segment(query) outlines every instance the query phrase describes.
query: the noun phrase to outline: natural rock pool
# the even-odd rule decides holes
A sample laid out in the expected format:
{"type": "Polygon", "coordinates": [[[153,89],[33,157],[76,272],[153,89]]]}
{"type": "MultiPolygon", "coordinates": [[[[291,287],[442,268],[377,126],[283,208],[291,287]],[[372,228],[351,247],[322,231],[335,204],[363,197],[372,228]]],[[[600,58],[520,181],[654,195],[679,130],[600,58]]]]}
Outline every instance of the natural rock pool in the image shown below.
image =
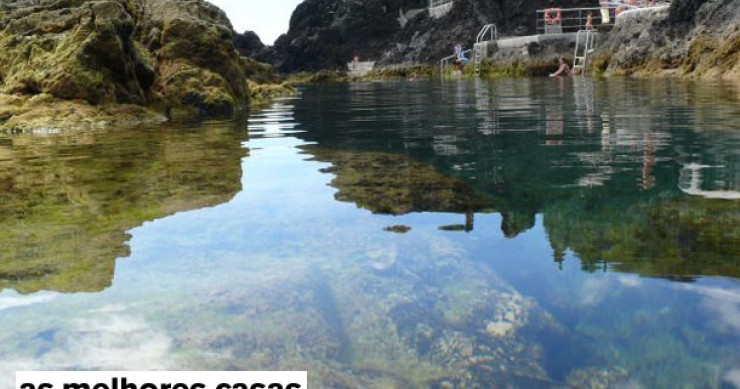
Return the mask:
{"type": "Polygon", "coordinates": [[[309,370],[310,388],[740,388],[740,86],[672,81],[594,80],[576,78],[338,84],[307,87],[301,94],[236,120],[110,131],[0,135],[0,389],[13,387],[15,370],[309,370]]]}

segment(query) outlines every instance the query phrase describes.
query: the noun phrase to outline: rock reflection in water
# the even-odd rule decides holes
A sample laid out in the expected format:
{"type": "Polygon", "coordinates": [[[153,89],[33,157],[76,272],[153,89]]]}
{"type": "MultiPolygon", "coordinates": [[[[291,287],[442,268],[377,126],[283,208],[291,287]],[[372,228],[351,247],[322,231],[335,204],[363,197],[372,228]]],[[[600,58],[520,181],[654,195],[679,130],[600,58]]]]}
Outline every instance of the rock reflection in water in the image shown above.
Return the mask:
{"type": "Polygon", "coordinates": [[[740,166],[735,155],[740,137],[736,131],[738,123],[737,87],[729,84],[707,86],[624,80],[595,81],[581,78],[546,82],[509,80],[461,82],[434,89],[427,85],[351,85],[348,92],[333,88],[330,103],[313,106],[311,91],[306,94],[307,103],[297,106],[296,118],[313,130],[299,135],[306,140],[319,143],[314,149],[333,150],[332,155],[317,159],[335,164],[330,170],[337,175],[332,184],[338,188],[337,198],[382,213],[397,214],[428,211],[465,213],[465,223],[441,226],[444,231],[471,231],[476,212],[493,209],[502,214],[501,230],[511,239],[535,227],[536,215],[542,213],[555,260],[560,267],[568,251],[575,253],[586,271],[614,270],[679,279],[702,275],[738,276],[737,258],[740,253],[740,217],[737,196],[740,190],[740,166]],[[428,201],[410,201],[409,188],[428,194],[428,201]],[[406,157],[414,162],[414,179],[405,178],[406,157]],[[433,188],[464,186],[465,191],[440,191],[433,188]],[[322,118],[328,115],[338,119],[327,123],[322,118]]]}
{"type": "Polygon", "coordinates": [[[544,223],[557,261],[563,260],[565,250],[570,249],[578,255],[584,271],[613,270],[686,281],[701,275],[740,277],[740,264],[737,260],[740,253],[740,208],[736,202],[694,198],[679,197],[664,199],[644,199],[616,198],[596,195],[590,198],[575,198],[550,204],[544,211],[544,223]]]}
{"type": "Polygon", "coordinates": [[[226,201],[240,190],[240,162],[246,151],[239,145],[246,135],[233,130],[235,124],[223,125],[213,124],[197,129],[190,128],[174,129],[160,128],[65,134],[31,135],[9,135],[0,137],[0,290],[8,288],[24,293],[46,290],[64,292],[95,292],[111,285],[116,258],[129,256],[126,231],[145,222],[181,211],[215,205],[226,201]]]}
{"type": "Polygon", "coordinates": [[[314,146],[303,146],[302,150],[312,155],[312,160],[331,163],[332,167],[323,169],[322,172],[336,175],[329,185],[339,189],[334,198],[340,201],[354,202],[360,207],[379,214],[401,215],[413,212],[460,212],[466,214],[466,223],[461,229],[469,231],[473,229],[473,213],[477,211],[490,210],[483,195],[476,192],[462,180],[438,172],[432,167],[402,155],[378,152],[358,152],[322,148],[314,146]]]}
{"type": "MultiPolygon", "coordinates": [[[[671,277],[706,275],[720,275],[740,277],[740,266],[736,260],[740,247],[740,210],[736,202],[686,197],[674,192],[657,199],[650,193],[616,195],[607,188],[557,188],[557,196],[546,200],[543,208],[544,222],[556,262],[562,262],[568,248],[577,254],[584,270],[591,271],[610,269],[652,276],[671,277]]],[[[432,167],[401,155],[376,152],[340,151],[304,145],[303,150],[313,155],[315,160],[332,163],[332,167],[321,170],[336,174],[330,185],[338,188],[335,199],[354,203],[373,212],[397,215],[413,212],[451,212],[465,214],[465,224],[439,226],[443,231],[473,231],[475,212],[503,209],[501,228],[505,236],[512,238],[535,226],[535,214],[516,208],[518,199],[490,194],[486,197],[461,180],[438,172],[432,167]]]]}

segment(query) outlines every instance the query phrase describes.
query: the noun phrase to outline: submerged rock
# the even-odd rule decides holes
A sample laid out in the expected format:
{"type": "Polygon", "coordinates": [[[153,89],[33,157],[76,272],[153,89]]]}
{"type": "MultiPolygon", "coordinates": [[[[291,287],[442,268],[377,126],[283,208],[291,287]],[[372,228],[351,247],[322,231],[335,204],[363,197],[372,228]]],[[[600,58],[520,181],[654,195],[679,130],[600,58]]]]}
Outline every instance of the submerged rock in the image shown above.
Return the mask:
{"type": "MultiPolygon", "coordinates": [[[[562,330],[550,315],[531,298],[523,296],[487,269],[470,267],[464,255],[454,252],[450,242],[430,237],[414,243],[413,254],[399,256],[393,272],[368,271],[363,258],[353,259],[341,248],[320,263],[297,258],[278,263],[271,260],[255,265],[254,272],[236,290],[229,288],[222,293],[215,293],[208,303],[215,318],[224,319],[222,330],[209,332],[193,331],[199,327],[185,324],[185,328],[178,328],[178,335],[199,350],[221,349],[219,354],[229,356],[228,360],[194,360],[200,367],[238,369],[309,369],[313,388],[439,388],[553,387],[554,383],[543,367],[543,356],[540,344],[529,333],[546,327],[555,333],[562,330]],[[486,324],[492,320],[505,321],[511,325],[505,336],[492,336],[486,333],[486,324]]],[[[358,237],[348,249],[355,251],[364,238],[358,237]]]]}

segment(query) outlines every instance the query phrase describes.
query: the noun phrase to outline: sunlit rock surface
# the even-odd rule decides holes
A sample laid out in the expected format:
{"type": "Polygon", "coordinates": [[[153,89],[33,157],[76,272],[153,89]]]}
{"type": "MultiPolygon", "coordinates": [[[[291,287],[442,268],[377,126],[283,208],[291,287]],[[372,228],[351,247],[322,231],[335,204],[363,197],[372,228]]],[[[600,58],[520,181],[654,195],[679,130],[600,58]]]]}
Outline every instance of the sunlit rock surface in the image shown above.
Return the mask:
{"type": "MultiPolygon", "coordinates": [[[[119,103],[153,107],[158,111],[178,110],[201,115],[229,114],[248,101],[249,93],[243,65],[233,43],[232,26],[223,11],[203,0],[113,0],[97,1],[75,0],[61,1],[41,0],[37,1],[5,1],[0,4],[0,50],[4,53],[0,60],[0,93],[12,95],[13,99],[30,99],[41,94],[68,101],[80,108],[78,126],[66,119],[64,111],[37,111],[31,102],[5,108],[0,120],[0,129],[25,130],[30,125],[18,118],[30,109],[38,116],[33,127],[86,128],[97,123],[111,121],[97,108],[87,110],[88,105],[114,106],[108,110],[117,111],[119,103]]],[[[129,110],[141,122],[150,122],[153,114],[142,110],[136,112],[129,110]]]]}
{"type": "Polygon", "coordinates": [[[740,0],[675,0],[670,6],[656,9],[646,9],[626,12],[618,17],[615,29],[598,49],[596,56],[596,66],[605,71],[607,75],[665,76],[716,77],[737,81],[740,77],[740,0]]]}

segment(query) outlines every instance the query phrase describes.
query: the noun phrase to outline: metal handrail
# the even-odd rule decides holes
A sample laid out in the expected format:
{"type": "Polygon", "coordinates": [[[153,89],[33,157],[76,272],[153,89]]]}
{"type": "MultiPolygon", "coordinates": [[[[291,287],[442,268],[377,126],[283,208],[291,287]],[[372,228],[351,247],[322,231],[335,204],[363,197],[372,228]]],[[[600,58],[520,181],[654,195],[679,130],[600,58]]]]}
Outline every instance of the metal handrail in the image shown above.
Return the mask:
{"type": "Polygon", "coordinates": [[[476,42],[478,43],[482,42],[484,37],[490,32],[491,34],[491,41],[496,41],[498,37],[497,30],[497,28],[495,24],[487,24],[481,29],[476,38],[476,42]]]}
{"type": "MultiPolygon", "coordinates": [[[[562,17],[560,22],[563,32],[575,32],[586,29],[587,12],[593,12],[592,21],[594,25],[606,25],[613,26],[616,19],[616,11],[619,7],[627,9],[636,7],[630,5],[611,2],[608,3],[604,2],[601,7],[573,8],[560,8],[562,17]],[[601,10],[606,10],[608,13],[609,20],[607,23],[602,16],[601,10]]],[[[547,10],[536,10],[536,28],[538,33],[544,33],[546,30],[545,13],[547,10]]]]}

